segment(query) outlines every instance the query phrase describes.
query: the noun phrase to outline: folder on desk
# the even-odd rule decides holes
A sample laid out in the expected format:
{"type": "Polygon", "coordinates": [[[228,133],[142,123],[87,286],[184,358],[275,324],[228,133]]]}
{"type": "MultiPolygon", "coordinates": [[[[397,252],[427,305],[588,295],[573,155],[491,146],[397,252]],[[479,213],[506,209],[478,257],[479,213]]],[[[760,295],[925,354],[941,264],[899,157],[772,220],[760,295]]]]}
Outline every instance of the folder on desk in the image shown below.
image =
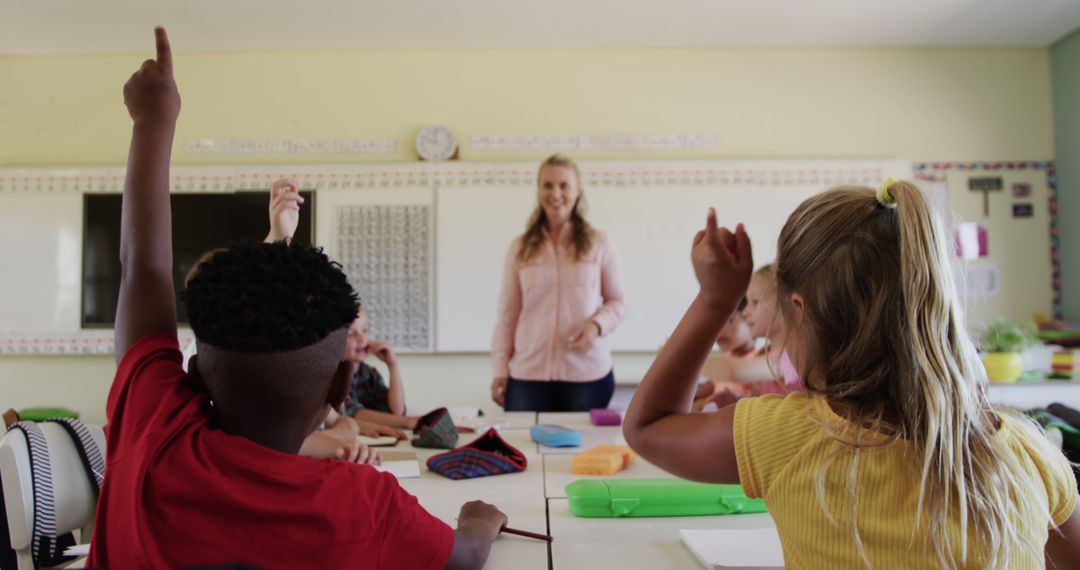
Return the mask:
{"type": "Polygon", "coordinates": [[[750,529],[710,529],[680,530],[680,536],[694,556],[706,569],[713,570],[751,569],[756,570],[768,569],[783,570],[784,561],[781,543],[775,527],[750,529]]]}

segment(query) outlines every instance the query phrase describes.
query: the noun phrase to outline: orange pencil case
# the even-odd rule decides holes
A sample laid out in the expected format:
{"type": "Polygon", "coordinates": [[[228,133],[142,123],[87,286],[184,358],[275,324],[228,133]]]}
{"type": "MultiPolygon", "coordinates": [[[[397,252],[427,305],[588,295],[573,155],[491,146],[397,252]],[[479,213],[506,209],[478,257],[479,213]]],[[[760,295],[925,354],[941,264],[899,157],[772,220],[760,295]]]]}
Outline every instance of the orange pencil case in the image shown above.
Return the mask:
{"type": "Polygon", "coordinates": [[[627,446],[606,444],[596,446],[572,458],[571,470],[573,474],[592,475],[611,475],[630,466],[637,455],[627,446]]]}

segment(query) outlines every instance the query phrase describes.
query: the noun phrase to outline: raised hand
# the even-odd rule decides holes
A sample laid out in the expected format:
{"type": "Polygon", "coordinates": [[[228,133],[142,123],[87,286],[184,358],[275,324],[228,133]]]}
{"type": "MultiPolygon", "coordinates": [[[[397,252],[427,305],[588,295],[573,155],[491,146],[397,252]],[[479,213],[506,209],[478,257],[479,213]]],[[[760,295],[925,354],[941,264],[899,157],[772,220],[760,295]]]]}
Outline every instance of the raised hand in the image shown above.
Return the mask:
{"type": "Polygon", "coordinates": [[[304,198],[298,193],[298,181],[289,179],[280,179],[273,183],[270,195],[269,211],[270,231],[266,241],[270,242],[286,240],[292,240],[298,226],[300,212],[300,207],[304,202],[304,198]]]}
{"type": "Polygon", "coordinates": [[[137,124],[174,125],[179,114],[181,101],[173,75],[173,64],[170,43],[165,29],[158,26],[155,30],[156,44],[156,58],[147,60],[141,66],[131,77],[125,85],[123,91],[125,104],[133,121],[137,124]]]}
{"type": "Polygon", "coordinates": [[[742,224],[738,225],[734,234],[725,228],[718,228],[715,210],[710,208],[707,218],[706,227],[695,235],[692,251],[692,261],[695,273],[700,285],[702,300],[710,307],[728,307],[737,305],[739,299],[744,295],[753,271],[752,250],[750,240],[742,224]]]}

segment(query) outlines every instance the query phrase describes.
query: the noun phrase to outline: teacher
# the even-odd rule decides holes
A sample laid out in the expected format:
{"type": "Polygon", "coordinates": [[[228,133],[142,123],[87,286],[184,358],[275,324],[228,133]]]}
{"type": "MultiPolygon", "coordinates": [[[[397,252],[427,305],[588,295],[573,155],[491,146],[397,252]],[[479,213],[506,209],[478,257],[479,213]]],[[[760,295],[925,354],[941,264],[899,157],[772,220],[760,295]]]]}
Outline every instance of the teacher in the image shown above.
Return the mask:
{"type": "Polygon", "coordinates": [[[492,399],[508,411],[581,411],[607,407],[615,390],[612,360],[606,337],[618,326],[626,312],[620,259],[616,249],[605,234],[593,228],[584,218],[585,208],[577,165],[570,159],[557,153],[542,163],[538,176],[537,205],[530,217],[525,232],[512,241],[506,258],[492,344],[493,376],[492,399]]]}

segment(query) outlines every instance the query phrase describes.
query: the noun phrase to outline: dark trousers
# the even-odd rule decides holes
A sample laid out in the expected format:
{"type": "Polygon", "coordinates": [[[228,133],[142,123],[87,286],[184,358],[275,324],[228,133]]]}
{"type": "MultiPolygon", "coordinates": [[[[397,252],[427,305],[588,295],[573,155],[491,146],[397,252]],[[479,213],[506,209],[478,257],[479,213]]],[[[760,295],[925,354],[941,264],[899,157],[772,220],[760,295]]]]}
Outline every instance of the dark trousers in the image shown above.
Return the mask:
{"type": "Polygon", "coordinates": [[[615,387],[614,375],[612,371],[601,379],[585,382],[551,381],[534,381],[509,378],[505,396],[505,411],[569,412],[587,411],[593,408],[606,408],[610,403],[615,387]]]}

